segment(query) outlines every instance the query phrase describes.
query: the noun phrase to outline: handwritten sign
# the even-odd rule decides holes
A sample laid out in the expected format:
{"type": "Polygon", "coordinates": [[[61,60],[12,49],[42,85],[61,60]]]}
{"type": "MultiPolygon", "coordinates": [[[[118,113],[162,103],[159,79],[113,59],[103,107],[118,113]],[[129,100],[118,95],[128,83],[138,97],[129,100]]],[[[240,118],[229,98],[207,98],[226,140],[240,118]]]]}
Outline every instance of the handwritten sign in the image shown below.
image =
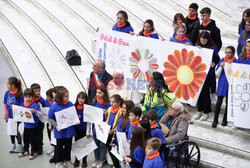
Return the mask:
{"type": "Polygon", "coordinates": [[[12,107],[13,115],[13,119],[16,121],[24,122],[29,123],[34,123],[34,119],[31,111],[30,110],[30,109],[24,107],[13,105],[12,107]]]}
{"type": "Polygon", "coordinates": [[[17,133],[17,122],[13,119],[9,118],[8,120],[7,129],[7,134],[10,135],[15,135],[16,137],[17,133]]]}
{"type": "Polygon", "coordinates": [[[127,133],[121,132],[116,131],[117,139],[119,146],[119,152],[122,156],[126,156],[130,155],[130,145],[127,141],[126,134],[127,133]]]}
{"type": "Polygon", "coordinates": [[[118,160],[123,161],[123,156],[119,153],[118,153],[116,145],[114,148],[113,146],[110,152],[111,152],[118,160]]]}
{"type": "Polygon", "coordinates": [[[48,120],[48,115],[49,107],[41,107],[40,109],[41,115],[42,113],[41,118],[38,119],[44,123],[49,123],[48,120]]]}
{"type": "Polygon", "coordinates": [[[73,105],[72,107],[70,107],[66,109],[59,111],[55,113],[56,119],[57,124],[60,129],[64,129],[76,124],[80,122],[75,108],[73,105]]]}
{"type": "Polygon", "coordinates": [[[99,108],[89,105],[86,105],[85,103],[84,108],[84,122],[89,122],[93,123],[96,121],[94,120],[101,121],[103,120],[103,109],[99,108]]]}
{"type": "Polygon", "coordinates": [[[100,121],[96,121],[95,123],[96,135],[97,139],[104,143],[105,144],[106,144],[109,133],[110,128],[111,126],[104,122],[100,121]]]}
{"type": "Polygon", "coordinates": [[[84,137],[80,139],[79,140],[72,144],[72,151],[77,158],[79,160],[80,160],[84,157],[86,156],[97,148],[96,144],[95,143],[93,138],[88,138],[84,137]]]}

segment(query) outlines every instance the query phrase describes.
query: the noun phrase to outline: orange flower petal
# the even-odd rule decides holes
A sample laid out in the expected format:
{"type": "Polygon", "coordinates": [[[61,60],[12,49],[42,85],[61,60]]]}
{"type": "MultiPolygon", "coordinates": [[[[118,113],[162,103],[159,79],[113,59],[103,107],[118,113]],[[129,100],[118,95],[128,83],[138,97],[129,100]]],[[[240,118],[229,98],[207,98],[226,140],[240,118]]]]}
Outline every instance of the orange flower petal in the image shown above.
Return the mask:
{"type": "Polygon", "coordinates": [[[196,82],[191,82],[191,84],[190,84],[195,91],[198,92],[198,91],[200,87],[200,86],[195,83],[196,82]]]}
{"type": "Polygon", "coordinates": [[[148,72],[145,72],[146,77],[147,81],[150,81],[150,76],[148,72]]]}
{"type": "Polygon", "coordinates": [[[187,57],[188,54],[187,49],[183,48],[181,51],[182,59],[182,63],[183,65],[187,65],[187,61],[188,55],[187,57]]]}
{"type": "Polygon", "coordinates": [[[196,92],[192,86],[190,85],[188,85],[189,92],[191,97],[194,98],[196,93],[196,92]]]}
{"type": "Polygon", "coordinates": [[[134,52],[131,53],[131,54],[139,63],[140,59],[136,53],[134,52]]]}
{"type": "Polygon", "coordinates": [[[197,72],[205,71],[206,70],[206,66],[203,62],[202,64],[200,64],[193,69],[195,74],[196,71],[197,72]]]}
{"type": "Polygon", "coordinates": [[[182,58],[179,50],[175,50],[174,53],[174,55],[178,61],[178,64],[181,65],[182,65],[182,58]]]}
{"type": "Polygon", "coordinates": [[[182,97],[183,89],[183,85],[179,85],[179,86],[176,91],[175,94],[177,98],[181,98],[182,97]]]}
{"type": "Polygon", "coordinates": [[[193,82],[200,86],[203,84],[204,80],[205,79],[194,78],[193,82]]]}
{"type": "Polygon", "coordinates": [[[187,86],[188,85],[183,85],[183,99],[187,101],[189,100],[190,95],[189,94],[189,90],[187,86]]]}
{"type": "Polygon", "coordinates": [[[176,76],[174,77],[167,78],[166,77],[165,82],[168,86],[172,85],[176,82],[177,78],[176,76]]]}
{"type": "Polygon", "coordinates": [[[157,64],[149,64],[149,67],[153,69],[158,69],[159,67],[159,65],[157,64]]]}
{"type": "Polygon", "coordinates": [[[176,89],[179,85],[180,83],[177,79],[174,84],[169,87],[169,89],[171,92],[175,92],[176,89]]]}
{"type": "Polygon", "coordinates": [[[136,78],[138,77],[141,71],[139,68],[137,71],[133,73],[133,77],[136,78]]]}
{"type": "Polygon", "coordinates": [[[191,69],[193,69],[201,63],[202,59],[200,56],[196,56],[198,57],[195,57],[190,66],[191,69]]]}
{"type": "Polygon", "coordinates": [[[170,63],[169,62],[165,62],[164,64],[164,68],[170,70],[177,71],[177,68],[170,63]]]}
{"type": "Polygon", "coordinates": [[[162,73],[164,77],[172,77],[177,75],[176,72],[168,70],[164,70],[163,73],[162,73]]]}
{"type": "Polygon", "coordinates": [[[194,52],[191,50],[190,52],[189,50],[187,61],[187,65],[190,65],[193,60],[194,56],[194,52]]]}
{"type": "Polygon", "coordinates": [[[169,62],[173,64],[177,69],[180,65],[178,61],[173,55],[169,55],[168,58],[169,62]]]}
{"type": "Polygon", "coordinates": [[[203,79],[205,79],[207,74],[206,72],[200,72],[198,73],[194,73],[194,78],[203,79]]]}

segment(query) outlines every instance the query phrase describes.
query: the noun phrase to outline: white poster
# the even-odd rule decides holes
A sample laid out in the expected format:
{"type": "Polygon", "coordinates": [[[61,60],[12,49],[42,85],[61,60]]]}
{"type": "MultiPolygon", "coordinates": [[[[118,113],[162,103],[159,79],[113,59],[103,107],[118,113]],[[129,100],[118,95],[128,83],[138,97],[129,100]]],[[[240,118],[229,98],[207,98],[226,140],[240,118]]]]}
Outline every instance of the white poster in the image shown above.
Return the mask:
{"type": "Polygon", "coordinates": [[[104,143],[105,145],[106,143],[108,138],[109,132],[111,126],[104,122],[100,121],[99,122],[97,121],[96,120],[95,125],[96,135],[97,139],[104,143]]]}
{"type": "Polygon", "coordinates": [[[66,109],[59,111],[55,113],[56,119],[57,124],[60,129],[64,129],[69,127],[73,125],[77,125],[75,124],[80,123],[75,107],[76,106],[71,106],[73,107],[70,107],[66,109]]]}
{"type": "Polygon", "coordinates": [[[10,135],[15,135],[16,137],[17,133],[17,122],[13,119],[9,118],[8,120],[7,127],[7,134],[10,135]]]}
{"type": "Polygon", "coordinates": [[[82,138],[72,144],[72,151],[77,158],[79,160],[80,160],[84,157],[86,156],[97,148],[96,144],[95,143],[93,138],[86,138],[86,136],[82,138]]]}
{"type": "Polygon", "coordinates": [[[98,121],[103,121],[103,109],[99,108],[89,105],[86,105],[85,103],[84,108],[84,122],[89,122],[94,123],[96,119],[98,121]]]}
{"type": "Polygon", "coordinates": [[[31,113],[30,109],[24,107],[13,105],[12,104],[13,118],[16,122],[17,121],[29,123],[35,123],[33,118],[32,111],[31,113]]]}
{"type": "Polygon", "coordinates": [[[57,143],[56,142],[56,138],[54,136],[54,131],[51,131],[51,144],[56,145],[57,143]]]}
{"type": "Polygon", "coordinates": [[[127,133],[121,132],[116,131],[117,139],[119,146],[119,153],[123,156],[125,155],[126,156],[130,155],[130,145],[127,141],[126,134],[127,133]]]}
{"type": "Polygon", "coordinates": [[[229,66],[225,68],[231,79],[230,81],[229,79],[228,101],[228,121],[234,122],[234,126],[244,128],[250,129],[250,121],[249,123],[250,115],[250,66],[245,64],[232,63],[231,67],[229,66]]]}
{"type": "MultiPolygon", "coordinates": [[[[150,80],[150,77],[155,70],[162,73],[169,88],[181,102],[188,103],[195,106],[204,82],[209,71],[212,58],[213,50],[204,48],[200,49],[197,47],[191,46],[187,46],[183,44],[175,43],[167,41],[163,41],[156,39],[142,37],[132,36],[128,34],[110,30],[100,29],[97,36],[96,59],[101,59],[105,60],[107,71],[112,74],[113,71],[118,68],[123,70],[128,84],[127,88],[121,88],[124,89],[136,89],[144,93],[147,89],[147,84],[150,80]]],[[[108,89],[113,89],[113,87],[110,83],[108,89]]]]}
{"type": "Polygon", "coordinates": [[[117,148],[115,145],[114,148],[113,146],[110,152],[111,152],[118,160],[123,161],[123,156],[122,155],[118,153],[117,148]]]}
{"type": "Polygon", "coordinates": [[[42,113],[41,118],[38,119],[44,123],[49,123],[48,120],[48,115],[49,107],[41,107],[40,109],[41,115],[42,113]]]}

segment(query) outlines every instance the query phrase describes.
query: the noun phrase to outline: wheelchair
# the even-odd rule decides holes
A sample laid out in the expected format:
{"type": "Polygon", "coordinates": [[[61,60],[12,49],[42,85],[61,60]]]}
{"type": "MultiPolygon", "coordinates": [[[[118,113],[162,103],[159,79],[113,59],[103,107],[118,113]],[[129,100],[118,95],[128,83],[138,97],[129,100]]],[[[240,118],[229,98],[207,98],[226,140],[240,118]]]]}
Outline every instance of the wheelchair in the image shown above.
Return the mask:
{"type": "Polygon", "coordinates": [[[200,160],[200,151],[199,147],[196,142],[190,141],[188,136],[186,136],[185,139],[174,144],[170,144],[166,146],[167,152],[167,157],[168,155],[166,166],[168,168],[194,168],[198,167],[200,160]]]}

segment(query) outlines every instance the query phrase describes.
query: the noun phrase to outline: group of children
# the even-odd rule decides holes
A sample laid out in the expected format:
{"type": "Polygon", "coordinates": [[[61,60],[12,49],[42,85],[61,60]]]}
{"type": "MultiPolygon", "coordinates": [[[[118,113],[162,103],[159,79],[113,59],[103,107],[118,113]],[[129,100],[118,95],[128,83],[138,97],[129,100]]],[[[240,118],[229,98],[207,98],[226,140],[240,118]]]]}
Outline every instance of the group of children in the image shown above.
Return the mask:
{"type": "MultiPolygon", "coordinates": [[[[43,133],[44,123],[39,120],[42,114],[40,113],[41,107],[49,107],[48,118],[49,124],[47,124],[48,136],[51,140],[50,134],[53,128],[53,135],[56,139],[56,145],[53,146],[54,151],[54,155],[50,162],[55,162],[57,167],[71,167],[71,155],[72,139],[74,136],[76,141],[86,136],[90,139],[91,131],[98,149],[94,150],[95,160],[91,167],[103,167],[106,161],[106,152],[108,151],[115,167],[125,167],[127,162],[132,167],[150,167],[155,166],[160,167],[164,167],[165,155],[164,157],[166,142],[161,128],[157,123],[158,116],[156,111],[151,110],[142,116],[142,111],[140,107],[134,107],[134,103],[130,100],[123,101],[120,95],[112,95],[110,101],[106,87],[102,85],[97,88],[95,97],[92,102],[88,102],[88,97],[86,93],[82,91],[77,96],[75,104],[69,101],[69,92],[65,87],[61,86],[50,89],[46,92],[46,100],[41,97],[40,93],[41,89],[39,84],[33,84],[22,92],[21,81],[15,77],[10,77],[7,82],[7,90],[4,97],[5,117],[7,123],[9,119],[13,119],[12,105],[22,106],[28,108],[32,113],[34,119],[34,123],[24,123],[23,142],[24,146],[22,146],[21,135],[19,131],[17,136],[11,136],[11,147],[10,152],[17,153],[19,158],[27,156],[32,161],[38,154],[42,154],[43,148],[43,133]],[[96,107],[103,109],[103,121],[111,126],[106,145],[96,138],[95,125],[83,121],[84,115],[83,116],[84,104],[90,104],[96,107]],[[116,132],[125,132],[130,143],[130,156],[124,156],[124,161],[121,162],[110,152],[113,145],[117,145],[116,132]],[[75,106],[80,122],[75,125],[62,129],[59,128],[56,121],[56,113],[73,106],[75,106]],[[18,146],[15,145],[15,137],[18,141],[18,146]],[[144,120],[139,119],[144,118],[144,120]]],[[[87,167],[87,155],[82,160],[82,167],[87,167]]],[[[75,157],[74,167],[79,167],[80,161],[75,157]]],[[[18,121],[18,126],[21,124],[18,121]]]]}

